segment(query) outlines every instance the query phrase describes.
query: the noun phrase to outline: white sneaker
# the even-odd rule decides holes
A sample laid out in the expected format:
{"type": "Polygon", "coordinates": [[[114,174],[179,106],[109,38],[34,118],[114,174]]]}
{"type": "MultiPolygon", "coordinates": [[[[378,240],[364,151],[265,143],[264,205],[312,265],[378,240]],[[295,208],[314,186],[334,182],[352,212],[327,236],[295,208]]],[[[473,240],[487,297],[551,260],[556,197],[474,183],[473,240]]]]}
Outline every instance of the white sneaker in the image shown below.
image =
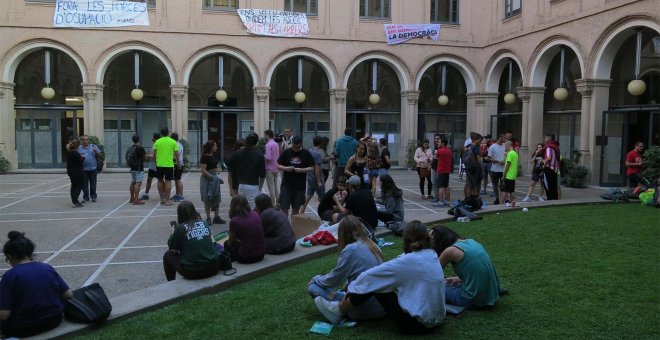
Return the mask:
{"type": "Polygon", "coordinates": [[[511,207],[511,203],[507,203],[509,202],[505,203],[505,207],[511,207]]]}
{"type": "Polygon", "coordinates": [[[528,197],[530,196],[525,196],[525,198],[523,198],[521,202],[529,202],[532,200],[528,197]]]}
{"type": "Polygon", "coordinates": [[[331,324],[336,325],[340,323],[343,318],[339,306],[339,301],[329,301],[320,296],[317,296],[314,301],[318,309],[321,313],[331,324]]]}
{"type": "Polygon", "coordinates": [[[540,195],[538,200],[541,202],[544,202],[546,200],[541,196],[540,195]]]}

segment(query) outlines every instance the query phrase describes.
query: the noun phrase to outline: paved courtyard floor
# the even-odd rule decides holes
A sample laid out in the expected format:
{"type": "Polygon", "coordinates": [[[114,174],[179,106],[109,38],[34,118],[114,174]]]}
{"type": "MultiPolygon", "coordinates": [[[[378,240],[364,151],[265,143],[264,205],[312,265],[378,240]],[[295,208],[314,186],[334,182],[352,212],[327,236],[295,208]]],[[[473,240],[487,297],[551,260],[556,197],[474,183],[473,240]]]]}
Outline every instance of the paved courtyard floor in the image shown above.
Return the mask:
{"type": "MultiPolygon", "coordinates": [[[[21,173],[0,176],[0,242],[4,244],[8,232],[13,229],[23,232],[37,244],[36,259],[53,265],[73,289],[99,281],[111,298],[166,282],[162,267],[162,258],[170,232],[169,221],[176,219],[176,206],[160,206],[155,181],[151,191],[151,199],[143,206],[135,206],[128,203],[128,187],[131,175],[126,172],[104,172],[98,176],[98,202],[88,203],[82,208],[72,208],[69,197],[70,182],[65,173],[21,173]]],[[[433,208],[429,200],[422,200],[416,172],[405,170],[394,170],[390,172],[397,184],[404,192],[406,221],[422,218],[432,220],[432,215],[446,212],[447,208],[433,208]]],[[[199,172],[184,173],[184,196],[193,202],[203,215],[203,209],[199,192],[199,172]]],[[[597,198],[607,188],[591,188],[579,189],[563,188],[563,198],[597,198]]],[[[454,173],[450,178],[453,199],[462,199],[464,182],[454,173]]],[[[223,185],[221,211],[221,217],[226,218],[230,200],[227,187],[223,185]]],[[[521,177],[517,182],[518,202],[525,195],[530,177],[521,177]]],[[[318,200],[314,198],[308,208],[307,214],[314,214],[318,200]]],[[[226,229],[226,225],[212,225],[213,234],[226,229]]],[[[9,270],[9,265],[3,261],[0,265],[0,275],[9,270]]],[[[484,199],[490,206],[494,198],[484,194],[484,199]]],[[[227,173],[222,173],[221,177],[226,180],[227,173]]],[[[517,207],[524,207],[525,203],[519,203],[517,207]]]]}

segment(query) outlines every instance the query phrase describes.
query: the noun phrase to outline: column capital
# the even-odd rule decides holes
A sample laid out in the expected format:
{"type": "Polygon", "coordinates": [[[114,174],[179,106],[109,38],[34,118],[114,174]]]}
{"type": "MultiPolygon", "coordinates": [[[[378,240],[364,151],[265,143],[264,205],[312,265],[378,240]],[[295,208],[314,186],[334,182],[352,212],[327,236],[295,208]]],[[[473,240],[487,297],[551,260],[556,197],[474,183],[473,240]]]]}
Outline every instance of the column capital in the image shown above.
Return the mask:
{"type": "Polygon", "coordinates": [[[517,93],[519,98],[524,102],[529,102],[530,99],[532,95],[543,95],[545,91],[546,87],[517,87],[516,90],[517,93]]]}
{"type": "Polygon", "coordinates": [[[5,95],[8,91],[13,91],[15,85],[14,83],[4,82],[0,82],[0,99],[3,99],[5,95]]]}
{"type": "Polygon", "coordinates": [[[417,103],[419,99],[419,95],[421,91],[416,91],[412,90],[414,91],[401,91],[400,94],[402,97],[406,97],[408,101],[409,104],[413,104],[417,103]]]}
{"type": "Polygon", "coordinates": [[[471,93],[466,93],[466,97],[468,100],[471,99],[476,99],[474,100],[481,99],[485,100],[490,99],[497,99],[500,93],[496,92],[469,92],[471,93]]]}
{"type": "Polygon", "coordinates": [[[182,85],[170,85],[171,93],[175,101],[183,101],[187,92],[188,88],[188,86],[182,85]]]}
{"type": "Polygon", "coordinates": [[[335,96],[336,99],[345,99],[348,91],[348,89],[342,88],[333,88],[328,90],[331,96],[335,96]]]}
{"type": "Polygon", "coordinates": [[[98,93],[103,91],[104,86],[105,85],[101,84],[82,83],[81,85],[83,89],[83,96],[85,100],[95,100],[98,93]]]}
{"type": "Polygon", "coordinates": [[[259,102],[264,102],[268,100],[269,95],[270,87],[254,87],[253,90],[259,102]]]}
{"type": "Polygon", "coordinates": [[[589,97],[593,94],[594,87],[610,87],[611,81],[610,79],[576,79],[575,82],[577,91],[580,93],[582,97],[589,97]]]}

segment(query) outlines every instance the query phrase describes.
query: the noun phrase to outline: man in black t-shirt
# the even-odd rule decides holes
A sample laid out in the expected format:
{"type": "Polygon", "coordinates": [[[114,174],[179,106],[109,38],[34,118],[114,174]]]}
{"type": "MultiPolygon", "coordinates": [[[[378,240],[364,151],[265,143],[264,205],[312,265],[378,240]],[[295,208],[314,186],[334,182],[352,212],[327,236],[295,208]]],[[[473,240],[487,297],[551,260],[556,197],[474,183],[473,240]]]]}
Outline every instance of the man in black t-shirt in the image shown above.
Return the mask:
{"type": "Polygon", "coordinates": [[[302,147],[302,138],[299,136],[294,136],[291,140],[291,147],[284,150],[281,154],[278,160],[278,169],[283,171],[283,175],[281,184],[279,202],[281,210],[288,216],[288,208],[292,208],[291,215],[298,215],[300,207],[304,202],[305,194],[307,173],[314,170],[314,160],[310,152],[302,147]]]}
{"type": "Polygon", "coordinates": [[[132,157],[135,161],[130,167],[131,175],[130,194],[130,198],[129,203],[136,205],[142,205],[146,203],[138,197],[143,179],[144,179],[144,162],[147,158],[147,156],[144,148],[138,144],[140,140],[138,135],[133,135],[132,140],[134,144],[130,147],[135,149],[131,151],[132,157]]]}
{"type": "Polygon", "coordinates": [[[479,145],[482,139],[482,135],[475,133],[471,134],[472,144],[467,145],[464,150],[464,152],[470,153],[476,163],[473,169],[466,169],[466,179],[464,189],[465,198],[472,196],[480,196],[481,181],[483,177],[482,170],[482,154],[479,145]]]}
{"type": "Polygon", "coordinates": [[[238,194],[246,197],[251,208],[253,210],[255,206],[254,199],[261,192],[265,178],[265,158],[263,153],[259,151],[256,147],[259,138],[256,133],[252,132],[245,138],[245,148],[239,150],[232,154],[227,163],[229,167],[230,176],[238,181],[238,194]]]}
{"type": "Polygon", "coordinates": [[[370,191],[361,187],[361,179],[357,176],[351,176],[348,181],[348,187],[349,193],[346,199],[345,207],[338,206],[338,208],[343,215],[347,215],[351,214],[359,218],[365,223],[367,228],[372,232],[378,225],[378,216],[376,204],[370,191]]]}

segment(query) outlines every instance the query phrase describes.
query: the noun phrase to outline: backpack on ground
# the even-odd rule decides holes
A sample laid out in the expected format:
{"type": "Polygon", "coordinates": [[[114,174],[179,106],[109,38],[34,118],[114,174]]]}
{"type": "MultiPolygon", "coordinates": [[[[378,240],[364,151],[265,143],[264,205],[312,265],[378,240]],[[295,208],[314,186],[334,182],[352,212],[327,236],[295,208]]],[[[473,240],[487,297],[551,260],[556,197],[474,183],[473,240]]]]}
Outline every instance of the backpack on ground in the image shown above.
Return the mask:
{"type": "Polygon", "coordinates": [[[602,198],[606,200],[611,200],[617,202],[621,201],[628,202],[628,199],[627,193],[620,189],[612,188],[606,193],[601,195],[601,199],[602,198]]]}
{"type": "Polygon", "coordinates": [[[474,195],[470,196],[469,196],[463,201],[464,207],[470,211],[475,211],[481,209],[483,202],[480,196],[474,195]]]}
{"type": "Polygon", "coordinates": [[[125,158],[126,164],[130,167],[137,167],[139,162],[137,151],[137,147],[136,145],[132,145],[132,146],[128,148],[125,154],[125,158]]]}
{"type": "Polygon", "coordinates": [[[477,171],[478,167],[478,165],[477,160],[475,155],[472,151],[472,146],[470,146],[465,148],[463,153],[461,157],[461,160],[463,164],[466,171],[471,173],[477,171]]]}
{"type": "Polygon", "coordinates": [[[73,291],[73,298],[68,300],[65,305],[64,316],[68,321],[82,323],[100,323],[106,320],[112,311],[112,307],[106,294],[101,286],[97,283],[92,284],[73,291]]]}

